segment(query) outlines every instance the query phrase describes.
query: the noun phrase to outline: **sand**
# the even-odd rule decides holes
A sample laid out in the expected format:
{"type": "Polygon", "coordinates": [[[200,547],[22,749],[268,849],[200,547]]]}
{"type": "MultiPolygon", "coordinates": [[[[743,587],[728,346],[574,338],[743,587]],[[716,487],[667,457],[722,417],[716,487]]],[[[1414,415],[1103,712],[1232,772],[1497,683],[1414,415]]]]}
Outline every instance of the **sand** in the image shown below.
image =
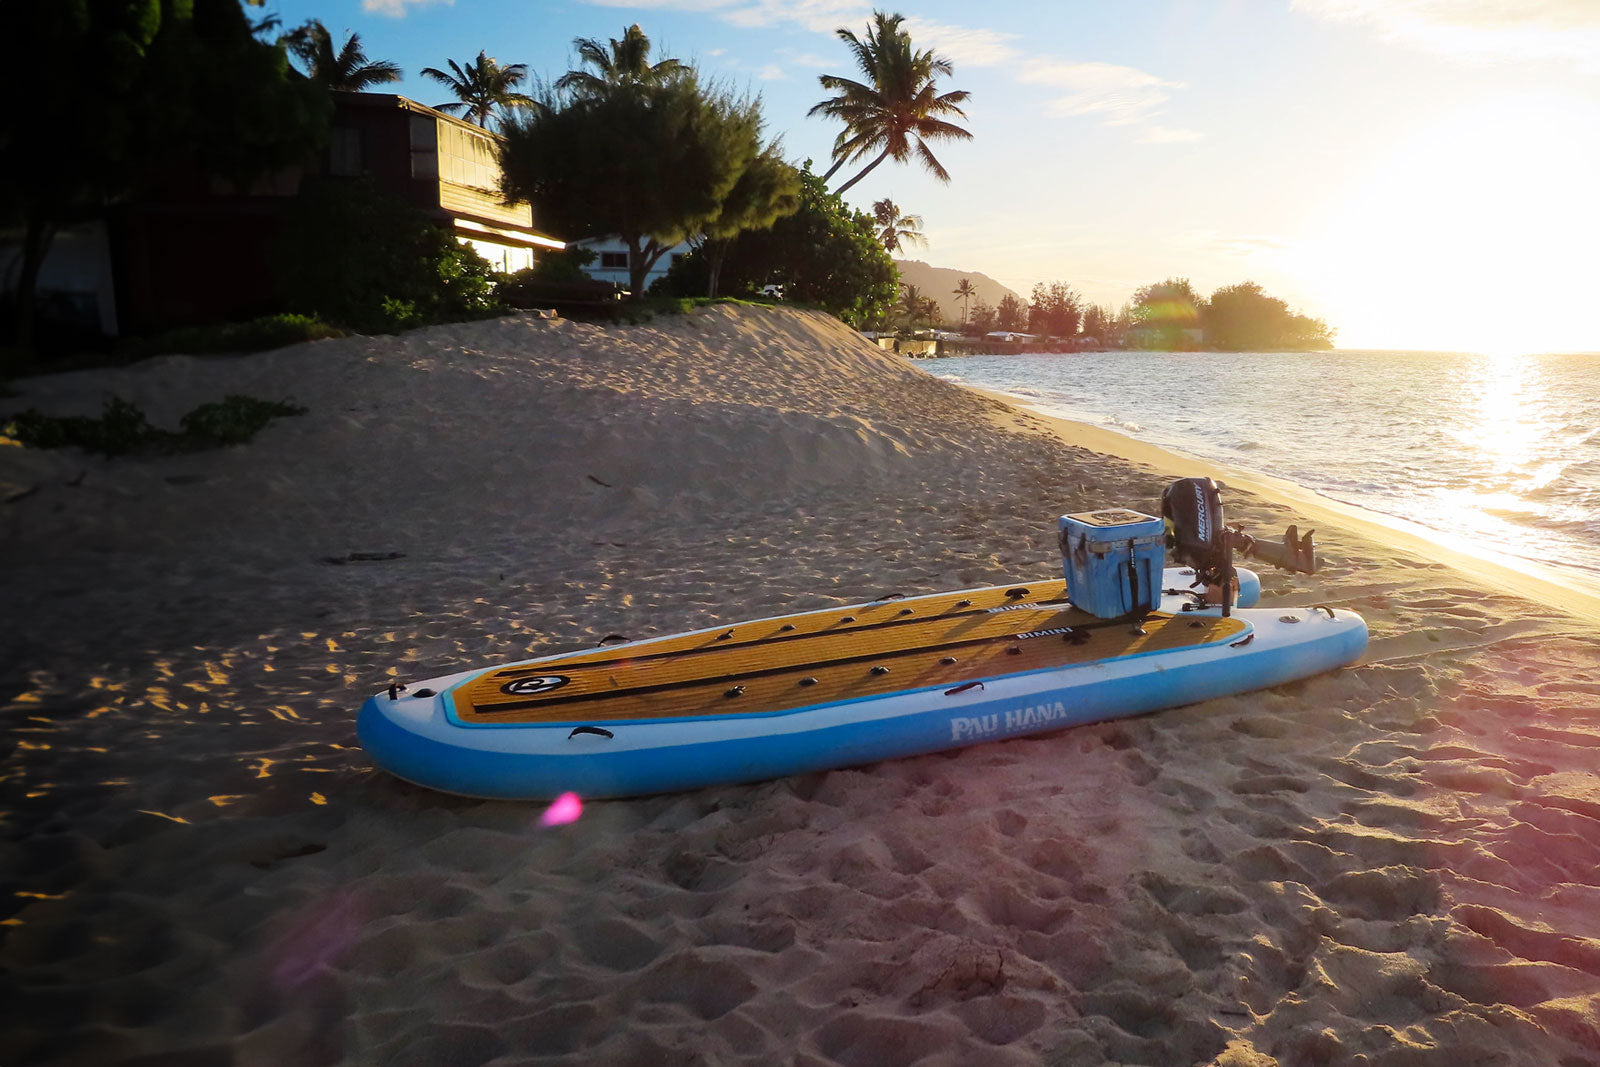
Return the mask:
{"type": "MultiPolygon", "coordinates": [[[[186,456],[114,458],[0,447],[0,697],[6,741],[0,773],[0,1063],[9,1064],[1037,1064],[1600,1064],[1600,652],[1591,606],[1330,510],[1315,515],[1325,568],[1317,577],[1265,575],[1267,603],[1326,603],[1363,612],[1374,638],[1360,666],[1288,686],[1130,720],[818,775],[655,798],[589,803],[574,824],[543,828],[540,805],[460,800],[406,785],[373,768],[355,742],[354,713],[367,693],[409,677],[787,611],[1057,573],[1055,515],[1105,504],[1152,508],[1165,481],[1205,466],[1044,418],[932,377],[816,313],[719,307],[643,325],[608,327],[527,317],[314,343],[250,357],[164,357],[132,366],[23,380],[0,409],[92,414],[113,390],[171,429],[185,410],[234,391],[308,406],[244,446],[186,456]]],[[[1226,497],[1231,519],[1274,532],[1317,503],[1237,481],[1226,497]]]]}

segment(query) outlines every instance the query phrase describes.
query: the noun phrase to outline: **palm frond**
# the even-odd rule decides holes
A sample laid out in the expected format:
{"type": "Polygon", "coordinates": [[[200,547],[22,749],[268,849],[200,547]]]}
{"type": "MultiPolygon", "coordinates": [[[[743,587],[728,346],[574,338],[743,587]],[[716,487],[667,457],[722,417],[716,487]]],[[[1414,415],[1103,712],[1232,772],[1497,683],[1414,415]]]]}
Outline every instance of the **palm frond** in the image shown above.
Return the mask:
{"type": "Polygon", "coordinates": [[[924,167],[932,173],[941,183],[948,183],[950,179],[949,173],[928,148],[919,141],[916,147],[917,153],[924,167]]]}

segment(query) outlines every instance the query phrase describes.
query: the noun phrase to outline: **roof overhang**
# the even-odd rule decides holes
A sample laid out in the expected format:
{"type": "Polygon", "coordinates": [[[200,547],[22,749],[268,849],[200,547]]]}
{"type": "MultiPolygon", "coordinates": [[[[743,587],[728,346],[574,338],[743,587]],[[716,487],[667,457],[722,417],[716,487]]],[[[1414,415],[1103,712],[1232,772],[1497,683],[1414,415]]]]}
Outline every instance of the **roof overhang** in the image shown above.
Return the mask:
{"type": "Polygon", "coordinates": [[[460,235],[516,247],[555,250],[563,250],[568,246],[565,242],[543,235],[531,230],[509,229],[455,216],[453,222],[456,232],[460,235]]]}

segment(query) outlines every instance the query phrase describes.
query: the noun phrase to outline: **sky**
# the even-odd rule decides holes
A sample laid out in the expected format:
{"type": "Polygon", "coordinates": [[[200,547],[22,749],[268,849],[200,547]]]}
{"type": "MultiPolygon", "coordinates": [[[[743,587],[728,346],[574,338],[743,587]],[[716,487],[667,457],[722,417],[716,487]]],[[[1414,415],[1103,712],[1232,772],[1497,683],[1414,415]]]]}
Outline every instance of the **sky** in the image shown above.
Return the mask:
{"type": "MultiPolygon", "coordinates": [[[[845,195],[861,209],[884,197],[923,220],[928,244],[906,256],[991,276],[1026,296],[1036,282],[1066,282],[1092,303],[1120,307],[1140,285],[1186,277],[1203,294],[1247,279],[1336,329],[1339,347],[1515,352],[1600,351],[1600,0],[1060,0],[1056,2],[917,0],[883,8],[904,15],[915,44],[949,58],[955,70],[942,86],[972,93],[964,109],[972,140],[929,145],[952,177],[945,185],[915,165],[882,165],[845,195]]],[[[317,17],[337,36],[357,31],[369,57],[397,61],[407,75],[393,90],[431,105],[450,98],[419,70],[472,61],[480,50],[550,81],[575,65],[574,38],[612,39],[637,22],[654,43],[656,56],[695,62],[703,74],[761,95],[769,133],[781,135],[787,157],[825,172],[838,125],[806,114],[824,95],[818,75],[860,76],[835,29],[864,33],[873,4],[836,0],[266,0],[287,28],[317,17]]]]}

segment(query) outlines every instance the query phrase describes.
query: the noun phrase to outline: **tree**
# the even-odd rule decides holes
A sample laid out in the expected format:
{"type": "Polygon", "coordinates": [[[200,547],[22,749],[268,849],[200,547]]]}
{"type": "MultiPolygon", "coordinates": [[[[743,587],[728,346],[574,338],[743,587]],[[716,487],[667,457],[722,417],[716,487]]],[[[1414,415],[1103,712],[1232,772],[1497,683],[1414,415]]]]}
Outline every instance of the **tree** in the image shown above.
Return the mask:
{"type": "Polygon", "coordinates": [[[922,229],[922,220],[920,216],[902,214],[899,208],[890,199],[886,198],[873,203],[873,216],[880,229],[879,236],[888,252],[900,251],[903,243],[926,246],[927,241],[922,229]]]}
{"type": "Polygon", "coordinates": [[[608,47],[598,39],[582,38],[573,41],[581,64],[558,79],[556,89],[579,96],[601,96],[620,88],[657,85],[689,72],[689,68],[674,58],[666,58],[654,64],[649,63],[651,43],[637,23],[627,29],[621,39],[610,39],[608,47]]]}
{"type": "Polygon", "coordinates": [[[917,286],[910,284],[903,284],[897,310],[910,326],[914,327],[928,322],[927,311],[928,302],[917,286]]]}
{"type": "Polygon", "coordinates": [[[34,299],[39,272],[57,228],[103,215],[110,206],[183,167],[240,184],[308,157],[325,144],[332,105],[324,92],[292,71],[283,46],[257,40],[237,0],[102,0],[92,5],[58,2],[0,4],[0,39],[25,42],[36,55],[71,58],[72,75],[39,94],[33,67],[22,62],[5,66],[0,81],[13,101],[29,101],[0,114],[0,224],[18,226],[24,235],[14,297],[16,351],[31,355],[34,345],[34,299]]]}
{"type": "Polygon", "coordinates": [[[458,99],[434,106],[439,110],[451,113],[462,112],[467,119],[486,129],[490,118],[498,111],[503,115],[511,107],[532,104],[532,97],[514,90],[526,77],[526,64],[517,64],[501,67],[494,58],[481,51],[476,60],[464,67],[453,60],[447,60],[451,74],[432,67],[424,68],[420,73],[449,89],[458,99]]]}
{"type": "Polygon", "coordinates": [[[1194,336],[1190,331],[1201,329],[1201,318],[1206,302],[1193,288],[1188,279],[1170,278],[1162,282],[1145,286],[1135,292],[1130,311],[1131,325],[1138,347],[1166,350],[1181,350],[1194,348],[1194,336]]]}
{"type": "Polygon", "coordinates": [[[1108,346],[1113,344],[1121,337],[1116,314],[1110,307],[1094,305],[1084,309],[1080,326],[1084,338],[1093,338],[1101,344],[1108,346]]]}
{"type": "Polygon", "coordinates": [[[800,178],[798,172],[782,158],[779,141],[774,141],[746,167],[722,201],[715,215],[706,222],[699,246],[707,257],[708,277],[706,296],[716,297],[722,268],[732,240],[742,232],[770,228],[778,219],[794,214],[800,206],[800,178]]]}
{"type": "Polygon", "coordinates": [[[530,202],[546,225],[575,238],[616,234],[628,248],[632,291],[642,297],[646,274],[666,251],[716,221],[726,198],[745,171],[762,152],[760,102],[702,86],[693,68],[677,67],[675,76],[655,81],[547,90],[534,107],[524,108],[505,124],[500,150],[505,196],[530,202]]]}
{"type": "MultiPolygon", "coordinates": [[[[800,204],[796,213],[779,219],[767,230],[745,230],[730,243],[722,275],[722,290],[731,294],[753,294],[768,285],[782,285],[786,300],[821,307],[859,329],[881,321],[898,299],[898,270],[876,235],[874,221],[863,212],[852,210],[810,170],[809,161],[800,172],[800,204]]],[[[707,268],[704,255],[697,251],[675,265],[658,285],[662,292],[680,295],[704,293],[707,268]]]]}
{"type": "Polygon", "coordinates": [[[1185,325],[1197,325],[1205,302],[1186,278],[1170,278],[1162,282],[1142,287],[1136,291],[1132,300],[1132,313],[1135,321],[1146,324],[1165,323],[1177,323],[1185,325]]]}
{"type": "Polygon", "coordinates": [[[338,51],[334,50],[331,34],[319,20],[311,19],[284,37],[283,42],[305,67],[307,75],[313,82],[328,90],[355,92],[363,91],[372,85],[399,81],[402,77],[401,67],[390,61],[369,61],[361,47],[359,35],[352,32],[338,51]]]}
{"type": "Polygon", "coordinates": [[[1072,337],[1076,335],[1082,314],[1082,298],[1063,282],[1054,282],[1047,286],[1042,282],[1035,285],[1028,314],[1030,332],[1053,337],[1072,337]]]}
{"type": "Polygon", "coordinates": [[[954,290],[952,295],[962,302],[963,311],[962,322],[964,327],[966,323],[968,304],[971,298],[977,294],[977,290],[970,279],[962,278],[954,290]]]}
{"type": "Polygon", "coordinates": [[[972,335],[982,335],[992,331],[997,328],[997,312],[995,308],[989,305],[980,297],[972,309],[966,332],[972,335]]]}
{"type": "Polygon", "coordinates": [[[952,63],[929,50],[915,51],[908,33],[899,28],[904,17],[875,11],[864,40],[845,28],[836,29],[837,36],[848,45],[866,81],[860,82],[834,75],[821,75],[821,87],[836,94],[812,107],[808,114],[837,119],[845,123],[832,148],[833,165],[823,177],[825,183],[846,163],[877,153],[857,174],[834,191],[844,193],[889,157],[902,164],[914,156],[941,182],[949,182],[949,174],[925,143],[932,140],[968,140],[972,133],[948,120],[951,116],[966,119],[959,105],[971,96],[967,91],[937,92],[937,78],[953,74],[952,63]]]}
{"type": "Polygon", "coordinates": [[[996,330],[1015,331],[1022,329],[1026,320],[1026,308],[1017,297],[1008,292],[1002,299],[996,309],[996,330]]]}
{"type": "Polygon", "coordinates": [[[1324,349],[1332,347],[1332,332],[1322,320],[1312,319],[1291,311],[1284,301],[1267,295],[1258,284],[1249,281],[1218,289],[1207,304],[1203,318],[1207,342],[1212,346],[1231,351],[1254,351],[1324,349]]]}

